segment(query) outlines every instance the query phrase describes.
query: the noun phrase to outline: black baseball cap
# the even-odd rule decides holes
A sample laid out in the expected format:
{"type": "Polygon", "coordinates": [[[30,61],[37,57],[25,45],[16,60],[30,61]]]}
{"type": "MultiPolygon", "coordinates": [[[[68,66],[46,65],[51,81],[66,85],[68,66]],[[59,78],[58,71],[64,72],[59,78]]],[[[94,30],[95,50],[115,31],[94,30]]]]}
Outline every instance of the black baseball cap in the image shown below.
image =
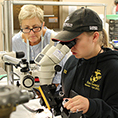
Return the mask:
{"type": "Polygon", "coordinates": [[[103,27],[102,25],[102,21],[99,16],[96,12],[90,9],[82,7],[83,8],[78,9],[69,15],[66,19],[63,25],[63,30],[54,37],[52,39],[53,41],[68,42],[72,41],[73,40],[78,36],[84,32],[97,31],[102,31],[103,27]]]}

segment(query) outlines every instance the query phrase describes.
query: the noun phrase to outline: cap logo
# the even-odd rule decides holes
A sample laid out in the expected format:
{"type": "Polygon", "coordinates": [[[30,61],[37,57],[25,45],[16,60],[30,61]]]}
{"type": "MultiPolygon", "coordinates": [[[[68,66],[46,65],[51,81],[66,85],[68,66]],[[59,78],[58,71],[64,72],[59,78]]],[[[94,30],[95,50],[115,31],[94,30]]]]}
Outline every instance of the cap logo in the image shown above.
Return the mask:
{"type": "Polygon", "coordinates": [[[98,27],[96,26],[89,26],[89,29],[92,30],[98,30],[98,27]]]}
{"type": "Polygon", "coordinates": [[[72,27],[74,25],[70,23],[64,23],[64,27],[67,26],[68,27],[72,27]]]}

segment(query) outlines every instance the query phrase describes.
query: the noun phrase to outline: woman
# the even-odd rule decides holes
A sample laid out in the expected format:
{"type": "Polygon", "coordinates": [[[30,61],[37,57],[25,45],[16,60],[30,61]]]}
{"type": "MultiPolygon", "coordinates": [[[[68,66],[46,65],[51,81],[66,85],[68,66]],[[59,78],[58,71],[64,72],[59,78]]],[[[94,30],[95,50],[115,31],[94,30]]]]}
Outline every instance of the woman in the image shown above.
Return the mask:
{"type": "MultiPolygon", "coordinates": [[[[34,5],[25,5],[23,6],[22,7],[18,17],[20,25],[21,31],[16,34],[12,39],[12,45],[13,51],[20,52],[18,51],[23,51],[25,53],[25,57],[23,57],[29,60],[27,61],[31,61],[34,60],[36,56],[40,53],[45,46],[50,43],[52,44],[52,41],[50,40],[52,36],[58,34],[52,30],[51,30],[44,26],[45,25],[44,20],[44,13],[42,9],[41,8],[34,5]],[[29,48],[27,48],[27,45],[29,45],[29,48]]],[[[57,72],[57,73],[53,81],[54,84],[58,85],[60,82],[61,78],[60,76],[61,72],[57,72]]],[[[66,56],[60,63],[60,64],[62,67],[66,60],[66,56]]]]}
{"type": "Polygon", "coordinates": [[[25,55],[24,59],[25,58],[30,58],[30,60],[34,60],[37,55],[38,54],[39,54],[44,47],[48,44],[50,43],[51,34],[56,35],[57,33],[52,30],[51,30],[44,26],[45,25],[44,20],[44,14],[43,10],[39,7],[37,7],[34,5],[24,5],[21,9],[21,10],[18,17],[20,25],[21,31],[15,35],[12,39],[13,50],[16,51],[24,51],[25,55]],[[29,48],[30,55],[27,54],[27,41],[28,41],[30,49],[29,48]],[[31,57],[26,57],[29,56],[31,57]]]}
{"type": "Polygon", "coordinates": [[[65,95],[64,99],[68,99],[68,100],[64,105],[65,108],[71,111],[71,113],[77,113],[75,117],[74,115],[76,114],[70,114],[70,118],[78,118],[80,114],[79,114],[81,110],[82,113],[81,118],[118,118],[118,63],[118,52],[102,46],[106,43],[105,33],[103,29],[102,22],[100,18],[97,13],[89,9],[85,8],[82,8],[77,10],[68,16],[64,23],[63,31],[56,35],[52,40],[54,40],[67,43],[68,42],[75,41],[76,43],[71,49],[71,51],[73,55],[69,58],[64,66],[64,68],[62,74],[62,88],[65,95]]]}

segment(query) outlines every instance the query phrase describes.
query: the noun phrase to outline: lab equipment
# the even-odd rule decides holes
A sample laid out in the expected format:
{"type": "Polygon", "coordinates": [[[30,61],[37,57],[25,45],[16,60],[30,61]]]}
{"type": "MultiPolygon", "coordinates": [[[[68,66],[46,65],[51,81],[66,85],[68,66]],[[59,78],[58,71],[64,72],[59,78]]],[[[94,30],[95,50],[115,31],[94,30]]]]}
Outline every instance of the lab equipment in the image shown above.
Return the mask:
{"type": "Polygon", "coordinates": [[[34,61],[37,65],[40,65],[40,85],[49,84],[51,84],[54,76],[55,76],[55,72],[57,72],[61,70],[61,65],[60,67],[59,62],[61,62],[61,61],[70,50],[71,47],[76,44],[75,40],[72,41],[68,43],[64,43],[60,42],[55,46],[51,46],[50,44],[47,44],[45,48],[43,49],[41,53],[38,54],[34,61]]]}
{"type": "MultiPolygon", "coordinates": [[[[59,42],[61,43],[59,43],[55,46],[48,45],[44,48],[40,54],[38,54],[34,61],[34,62],[40,66],[39,74],[40,84],[39,88],[42,86],[46,84],[47,86],[49,85],[51,86],[50,88],[52,89],[48,89],[51,91],[52,94],[54,92],[55,94],[56,87],[52,84],[52,80],[54,76],[56,71],[60,71],[61,69],[61,68],[58,64],[64,57],[69,51],[72,46],[76,43],[74,39],[72,42],[66,43],[59,42]]],[[[34,86],[34,74],[33,76],[32,71],[30,74],[30,69],[28,63],[25,59],[17,59],[8,55],[2,55],[0,59],[4,62],[13,65],[15,65],[15,67],[19,67],[21,68],[20,70],[22,74],[20,76],[20,84],[19,84],[21,89],[19,90],[24,90],[24,89],[29,91],[30,89],[31,91],[34,86]]],[[[52,96],[51,101],[52,99],[55,100],[51,103],[53,103],[53,107],[49,107],[51,108],[51,112],[55,114],[53,115],[60,115],[61,113],[60,109],[62,102],[62,95],[59,94],[59,97],[55,96],[52,96]],[[56,110],[56,114],[55,112],[56,110]]],[[[21,95],[16,95],[20,98],[21,95]]],[[[9,95],[7,92],[7,95],[11,96],[13,95],[9,95]]],[[[47,90],[46,90],[47,92],[49,91],[47,90]]],[[[14,93],[13,93],[14,95],[16,94],[14,93]]],[[[40,90],[42,89],[38,89],[40,90]]],[[[1,98],[3,98],[2,96],[1,98]]]]}
{"type": "Polygon", "coordinates": [[[11,85],[6,85],[4,86],[0,86],[0,118],[9,118],[11,113],[11,112],[15,110],[16,105],[28,102],[30,99],[34,98],[34,96],[33,92],[30,92],[22,90],[15,86],[11,85]]]}
{"type": "MultiPolygon", "coordinates": [[[[73,115],[79,117],[77,118],[81,118],[82,112],[83,111],[78,111],[74,113],[69,110],[68,110],[62,106],[64,106],[64,102],[65,104],[68,100],[69,99],[65,99],[63,102],[64,94],[61,90],[58,92],[56,92],[56,86],[51,84],[52,85],[43,85],[39,86],[39,90],[42,96],[40,102],[42,106],[46,106],[54,115],[55,116],[61,115],[62,117],[63,118],[74,118],[72,117],[73,115]]],[[[71,93],[70,97],[73,97],[77,95],[78,94],[74,91],[71,91],[71,93]]]]}

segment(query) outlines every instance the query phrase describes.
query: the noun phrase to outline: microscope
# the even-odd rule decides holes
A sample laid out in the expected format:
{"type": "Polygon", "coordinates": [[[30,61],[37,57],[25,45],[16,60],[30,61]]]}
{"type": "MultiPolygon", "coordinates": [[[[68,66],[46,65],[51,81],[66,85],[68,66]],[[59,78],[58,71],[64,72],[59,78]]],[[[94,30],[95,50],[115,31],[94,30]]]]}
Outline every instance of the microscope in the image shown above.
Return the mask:
{"type": "Polygon", "coordinates": [[[20,81],[18,85],[21,89],[30,90],[32,90],[35,86],[35,81],[34,81],[36,77],[39,79],[39,83],[38,87],[40,85],[49,84],[47,85],[52,84],[52,81],[55,75],[55,73],[61,71],[61,65],[60,67],[59,63],[65,56],[70,50],[70,48],[68,46],[61,43],[59,43],[55,46],[53,46],[49,44],[47,44],[43,50],[37,56],[34,61],[38,66],[39,67],[37,71],[38,71],[38,74],[36,75],[35,71],[30,69],[29,65],[26,59],[18,59],[10,56],[6,54],[2,55],[1,58],[2,61],[10,65],[10,64],[15,66],[16,68],[19,67],[20,67],[19,78],[20,76],[20,81]]]}
{"type": "Polygon", "coordinates": [[[52,78],[55,71],[59,71],[61,67],[58,64],[64,57],[69,51],[76,43],[76,42],[74,39],[73,41],[64,43],[63,42],[59,42],[56,46],[51,46],[51,48],[49,44],[43,49],[41,53],[38,54],[34,61],[35,61],[35,63],[41,66],[41,70],[39,71],[43,74],[42,75],[40,79],[41,83],[44,83],[39,86],[39,90],[41,95],[42,96],[40,101],[41,105],[46,106],[55,116],[60,115],[64,118],[72,118],[72,114],[76,116],[77,114],[78,118],[81,117],[82,113],[82,111],[77,113],[71,113],[70,111],[63,107],[64,102],[67,102],[67,100],[63,101],[64,95],[64,93],[60,90],[58,93],[56,90],[56,86],[53,84],[51,84],[52,78]]]}
{"type": "MultiPolygon", "coordinates": [[[[58,42],[56,46],[51,46],[53,45],[47,44],[46,46],[37,56],[34,61],[40,68],[39,67],[39,72],[38,77],[40,81],[40,84],[38,88],[41,95],[42,96],[40,101],[41,105],[45,106],[56,116],[62,114],[60,115],[64,118],[68,118],[70,114],[70,112],[66,109],[64,109],[62,104],[64,96],[63,92],[62,91],[58,92],[60,93],[56,92],[56,86],[53,84],[52,83],[53,77],[55,76],[55,72],[57,72],[61,70],[61,65],[60,67],[59,63],[65,56],[70,50],[70,48],[74,46],[76,42],[73,40],[74,41],[64,43],[62,42],[58,42]]],[[[33,73],[30,69],[26,60],[27,59],[17,59],[6,54],[1,56],[2,61],[3,61],[6,63],[14,65],[16,67],[20,67],[21,69],[20,80],[20,84],[19,86],[20,90],[26,90],[30,91],[35,87],[34,82],[35,73],[33,73]]],[[[15,94],[14,92],[13,94],[15,94]]],[[[11,94],[10,96],[12,96],[11,94]]]]}
{"type": "MultiPolygon", "coordinates": [[[[15,86],[11,84],[7,85],[1,85],[0,88],[0,118],[10,118],[10,116],[11,112],[12,112],[16,110],[16,106],[20,104],[26,103],[27,102],[31,99],[35,99],[36,94],[32,89],[34,86],[34,77],[30,71],[28,63],[26,60],[27,59],[18,59],[18,58],[22,58],[24,55],[24,53],[22,52],[18,53],[14,52],[7,52],[3,51],[1,52],[0,53],[0,62],[4,63],[9,66],[10,65],[12,65],[16,67],[16,68],[18,67],[22,68],[20,70],[22,74],[18,76],[20,77],[20,82],[21,83],[19,86],[15,86]],[[16,56],[17,58],[15,58],[16,56]]],[[[27,106],[23,105],[26,109],[32,112],[34,112],[39,113],[43,111],[43,109],[39,109],[35,110],[29,109],[27,106]]],[[[8,74],[7,76],[9,76],[8,74]]]]}
{"type": "Polygon", "coordinates": [[[16,53],[15,55],[15,52],[0,52],[0,62],[5,63],[7,67],[8,66],[11,65],[16,67],[16,68],[20,67],[20,75],[15,74],[15,73],[11,73],[11,78],[13,78],[12,80],[14,81],[14,79],[12,76],[12,74],[13,74],[17,75],[20,79],[20,83],[17,83],[16,87],[17,85],[19,88],[27,90],[31,90],[34,86],[34,76],[33,76],[31,71],[30,70],[28,63],[26,59],[18,59],[21,58],[25,55],[24,54],[23,52],[16,52],[16,53]],[[17,53],[18,56],[16,56],[17,53]]]}
{"type": "Polygon", "coordinates": [[[55,73],[61,71],[61,67],[62,68],[59,64],[60,61],[61,63],[61,61],[70,50],[71,46],[72,48],[74,44],[75,45],[76,42],[74,41],[70,41],[72,42],[66,43],[58,42],[56,46],[53,46],[49,44],[47,44],[43,50],[42,49],[41,53],[38,54],[34,61],[36,64],[40,66],[40,85],[49,84],[51,84],[54,76],[55,76],[55,73]]]}

